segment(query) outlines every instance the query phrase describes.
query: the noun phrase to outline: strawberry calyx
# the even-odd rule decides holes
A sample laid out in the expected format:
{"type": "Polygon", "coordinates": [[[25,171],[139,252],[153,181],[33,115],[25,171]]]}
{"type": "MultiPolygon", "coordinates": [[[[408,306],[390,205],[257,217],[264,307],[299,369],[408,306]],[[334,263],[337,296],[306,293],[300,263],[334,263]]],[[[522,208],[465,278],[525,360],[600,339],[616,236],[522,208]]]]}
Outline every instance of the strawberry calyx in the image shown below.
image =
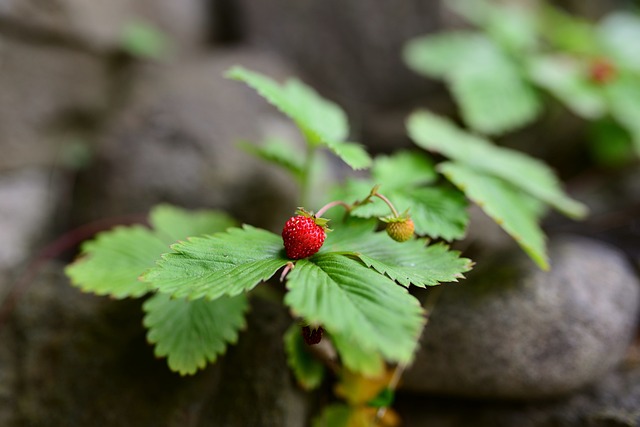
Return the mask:
{"type": "Polygon", "coordinates": [[[395,215],[379,218],[382,222],[386,223],[386,233],[394,240],[400,242],[404,242],[409,240],[413,237],[415,229],[415,224],[406,210],[402,215],[395,215]]]}
{"type": "Polygon", "coordinates": [[[325,232],[332,231],[328,226],[329,219],[317,216],[312,212],[307,211],[302,207],[298,207],[296,211],[296,215],[305,216],[303,217],[309,218],[313,220],[315,224],[323,228],[325,232]]]}

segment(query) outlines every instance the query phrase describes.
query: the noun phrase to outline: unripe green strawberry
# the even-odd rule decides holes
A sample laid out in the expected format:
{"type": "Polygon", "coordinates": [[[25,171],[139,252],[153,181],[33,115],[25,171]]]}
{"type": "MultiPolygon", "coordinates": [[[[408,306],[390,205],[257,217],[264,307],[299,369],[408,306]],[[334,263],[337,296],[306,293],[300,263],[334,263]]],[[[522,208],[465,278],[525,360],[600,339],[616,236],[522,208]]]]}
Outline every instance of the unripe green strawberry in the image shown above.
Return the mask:
{"type": "Polygon", "coordinates": [[[413,235],[415,227],[413,222],[410,218],[404,217],[398,218],[392,218],[387,220],[386,231],[389,236],[394,240],[400,242],[404,242],[410,239],[413,235]]]}
{"type": "Polygon", "coordinates": [[[318,252],[324,242],[326,235],[326,219],[318,218],[301,209],[297,215],[290,218],[285,224],[282,231],[282,236],[285,249],[287,256],[291,259],[300,259],[308,257],[318,252]]]}

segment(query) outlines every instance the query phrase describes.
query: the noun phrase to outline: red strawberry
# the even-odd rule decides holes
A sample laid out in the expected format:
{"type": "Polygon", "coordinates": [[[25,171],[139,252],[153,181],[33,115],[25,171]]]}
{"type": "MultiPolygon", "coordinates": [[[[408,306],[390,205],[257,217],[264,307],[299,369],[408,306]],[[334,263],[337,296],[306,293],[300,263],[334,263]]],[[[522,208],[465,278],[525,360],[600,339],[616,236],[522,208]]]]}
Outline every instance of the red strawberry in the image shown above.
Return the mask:
{"type": "Polygon", "coordinates": [[[613,80],[616,76],[617,72],[615,65],[610,62],[605,58],[596,58],[591,62],[589,70],[589,76],[592,82],[596,84],[603,85],[608,83],[613,80]]]}
{"type": "Polygon", "coordinates": [[[302,326],[302,330],[301,332],[304,340],[307,345],[315,345],[321,342],[324,330],[321,326],[312,329],[311,326],[302,326]]]}
{"type": "Polygon", "coordinates": [[[408,240],[413,236],[415,227],[413,222],[410,218],[404,217],[397,218],[387,219],[387,223],[386,228],[387,234],[394,240],[400,242],[404,242],[408,240]]]}
{"type": "Polygon", "coordinates": [[[322,218],[317,218],[311,214],[301,209],[296,216],[291,217],[285,224],[282,231],[282,236],[285,249],[287,256],[291,259],[300,259],[308,257],[316,253],[323,245],[326,235],[326,226],[327,220],[322,218]]]}

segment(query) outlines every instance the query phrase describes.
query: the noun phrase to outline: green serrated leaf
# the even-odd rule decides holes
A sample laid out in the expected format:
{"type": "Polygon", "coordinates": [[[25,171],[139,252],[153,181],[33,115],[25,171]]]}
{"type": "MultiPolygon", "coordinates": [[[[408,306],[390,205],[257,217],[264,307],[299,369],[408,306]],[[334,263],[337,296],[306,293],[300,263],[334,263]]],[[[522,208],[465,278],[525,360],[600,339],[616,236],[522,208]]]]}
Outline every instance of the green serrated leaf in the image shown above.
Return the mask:
{"type": "MultiPolygon", "coordinates": [[[[434,187],[400,190],[385,190],[386,186],[381,186],[381,190],[394,204],[400,213],[408,210],[411,217],[414,222],[416,234],[436,238],[440,238],[450,241],[464,237],[469,220],[468,214],[466,210],[467,202],[461,194],[455,190],[438,187],[434,187]]],[[[377,218],[384,217],[390,214],[388,206],[379,199],[374,199],[370,203],[357,208],[352,211],[352,215],[362,218],[377,218]]],[[[344,188],[348,190],[355,188],[352,182],[344,188]]],[[[368,187],[368,182],[359,183],[363,188],[368,187]]]]}
{"type": "Polygon", "coordinates": [[[437,178],[437,174],[433,165],[433,161],[423,153],[407,151],[399,151],[390,156],[377,156],[371,170],[372,178],[378,183],[384,183],[385,187],[395,189],[407,187],[413,187],[434,182],[437,178]]]}
{"type": "Polygon", "coordinates": [[[326,143],[328,149],[350,166],[354,170],[366,169],[366,168],[370,167],[372,161],[371,158],[365,149],[361,145],[350,142],[328,141],[326,143]]]}
{"type": "Polygon", "coordinates": [[[539,210],[531,197],[516,187],[501,179],[473,169],[463,164],[451,162],[440,163],[439,168],[443,174],[457,186],[486,213],[498,223],[507,233],[511,235],[532,259],[544,270],[550,269],[546,250],[545,236],[538,224],[539,210]]]}
{"type": "MultiPolygon", "coordinates": [[[[454,189],[439,187],[417,189],[407,194],[410,198],[413,207],[409,210],[415,225],[416,232],[420,235],[424,235],[449,241],[464,238],[469,221],[469,216],[467,210],[467,201],[461,193],[454,189]]],[[[404,204],[399,203],[399,208],[402,212],[404,204]]]]}
{"type": "Polygon", "coordinates": [[[345,338],[342,334],[331,333],[331,338],[335,348],[339,355],[343,366],[353,372],[360,373],[367,376],[378,376],[382,374],[385,366],[383,358],[378,353],[369,351],[359,346],[354,346],[350,339],[345,338]]]}
{"type": "Polygon", "coordinates": [[[325,253],[316,255],[311,260],[305,259],[299,260],[287,280],[288,292],[285,297],[285,302],[295,314],[312,323],[323,325],[328,332],[342,335],[354,345],[360,346],[363,350],[377,352],[390,361],[407,363],[412,359],[423,323],[422,309],[416,299],[389,279],[366,267],[358,261],[338,254],[325,253]]]}
{"type": "Polygon", "coordinates": [[[140,281],[139,276],[154,265],[156,259],[169,250],[169,245],[179,239],[183,239],[191,235],[220,231],[233,224],[233,220],[226,214],[215,211],[188,211],[168,205],[160,205],[151,210],[150,221],[155,230],[138,225],[117,227],[112,230],[100,233],[94,239],[84,243],[79,258],[65,269],[73,284],[82,290],[100,295],[109,295],[115,298],[140,297],[150,290],[149,285],[140,281]]]}
{"type": "Polygon", "coordinates": [[[94,293],[98,295],[109,295],[115,298],[138,297],[143,295],[150,290],[149,285],[138,280],[139,276],[147,269],[153,266],[155,260],[163,253],[169,249],[169,245],[147,228],[139,225],[126,227],[122,226],[109,231],[98,234],[95,239],[86,242],[82,245],[81,256],[73,263],[66,267],[65,272],[70,279],[72,284],[85,292],[94,293]]]}
{"type": "Polygon", "coordinates": [[[554,55],[532,57],[528,63],[528,72],[532,80],[538,85],[548,91],[578,116],[588,119],[595,119],[603,116],[607,110],[606,101],[602,89],[593,84],[587,79],[588,73],[584,64],[571,57],[554,55]]]}
{"type": "Polygon", "coordinates": [[[463,277],[462,273],[469,271],[473,263],[468,259],[459,257],[459,253],[455,251],[450,251],[446,245],[442,244],[427,246],[424,241],[415,240],[402,243],[403,247],[394,247],[382,242],[380,246],[366,253],[359,253],[358,257],[368,266],[385,275],[405,286],[412,284],[419,287],[432,286],[437,285],[442,282],[454,282],[463,277]]]}
{"type": "Polygon", "coordinates": [[[384,232],[372,233],[363,227],[350,233],[343,231],[337,236],[330,234],[321,252],[328,251],[350,253],[362,260],[366,265],[387,276],[404,286],[414,285],[421,287],[437,285],[441,282],[454,282],[463,277],[463,273],[470,270],[472,263],[467,258],[460,258],[459,252],[449,250],[445,244],[438,244],[427,246],[426,239],[416,239],[401,243],[393,240],[384,232]]]}
{"type": "Polygon", "coordinates": [[[282,85],[265,76],[236,65],[227,72],[227,77],[244,82],[256,91],[270,103],[294,121],[310,144],[323,144],[354,169],[368,168],[370,161],[369,155],[359,145],[345,142],[349,132],[347,119],[345,114],[339,106],[323,98],[311,88],[298,80],[294,79],[289,79],[282,85]]]}
{"type": "Polygon", "coordinates": [[[228,71],[226,76],[245,83],[256,91],[269,102],[294,121],[312,142],[342,141],[348,136],[348,124],[345,114],[337,105],[322,98],[313,89],[296,79],[289,79],[282,85],[261,74],[236,65],[228,71]]]}
{"type": "MultiPolygon", "coordinates": [[[[422,187],[435,179],[435,171],[429,158],[419,153],[402,151],[390,156],[377,156],[371,169],[372,175],[371,179],[347,180],[335,194],[335,198],[351,202],[365,198],[375,184],[379,184],[379,191],[392,201],[400,213],[408,210],[414,222],[417,234],[449,240],[460,238],[464,236],[468,222],[468,215],[466,211],[466,201],[460,193],[453,189],[438,187],[422,187]]],[[[378,198],[373,198],[370,202],[351,211],[353,215],[364,218],[376,218],[390,215],[389,207],[378,198]]]]}
{"type": "Polygon", "coordinates": [[[241,142],[239,145],[243,150],[261,159],[281,167],[288,171],[298,180],[302,177],[304,166],[304,154],[299,152],[287,142],[278,139],[270,138],[261,145],[257,145],[247,142],[241,142]]]}
{"type": "Polygon", "coordinates": [[[311,390],[316,388],[322,383],[325,373],[324,365],[309,352],[302,336],[299,325],[293,324],[286,332],[284,336],[284,342],[288,365],[292,370],[298,382],[304,389],[311,390]]]}
{"type": "Polygon", "coordinates": [[[574,218],[581,218],[586,215],[587,209],[584,205],[566,196],[561,189],[559,181],[550,168],[542,162],[517,151],[495,146],[485,139],[468,133],[458,128],[448,120],[425,111],[419,111],[412,114],[408,119],[407,126],[410,137],[420,146],[428,150],[440,153],[459,163],[464,164],[479,172],[498,177],[552,206],[567,215],[574,218]]]}
{"type": "Polygon", "coordinates": [[[223,297],[213,301],[203,300],[189,301],[182,299],[171,299],[167,294],[156,294],[144,303],[143,308],[145,315],[143,322],[148,329],[147,340],[155,346],[154,354],[159,357],[166,357],[170,369],[183,375],[194,374],[199,369],[203,369],[208,362],[213,362],[226,351],[227,344],[236,344],[239,330],[245,327],[245,313],[249,307],[245,294],[232,297],[223,297]]]}
{"type": "Polygon", "coordinates": [[[173,243],[191,236],[196,236],[218,232],[236,225],[236,221],[227,214],[221,211],[203,210],[193,210],[189,211],[167,204],[163,204],[155,207],[151,210],[149,221],[153,228],[163,240],[168,243],[173,243]]]}
{"type": "Polygon", "coordinates": [[[252,289],[261,282],[267,280],[290,260],[285,256],[281,237],[268,231],[246,225],[242,228],[232,228],[223,233],[218,233],[210,236],[196,237],[172,246],[173,252],[164,255],[157,265],[143,276],[144,281],[152,284],[153,288],[178,298],[198,299],[202,297],[214,299],[224,295],[234,296],[252,289]]]}

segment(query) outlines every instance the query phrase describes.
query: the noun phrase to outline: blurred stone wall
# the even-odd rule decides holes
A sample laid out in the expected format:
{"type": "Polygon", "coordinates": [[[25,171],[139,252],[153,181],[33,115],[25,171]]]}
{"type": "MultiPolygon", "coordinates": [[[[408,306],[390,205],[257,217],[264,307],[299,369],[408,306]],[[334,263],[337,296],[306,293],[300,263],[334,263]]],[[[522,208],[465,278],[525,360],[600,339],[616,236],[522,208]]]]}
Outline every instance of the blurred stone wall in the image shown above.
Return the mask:
{"type": "MultiPolygon", "coordinates": [[[[168,372],[164,361],[155,361],[140,323],[140,301],[116,301],[82,294],[70,287],[61,270],[73,254],[76,227],[99,220],[115,224],[144,214],[155,203],[168,202],[191,208],[225,208],[242,221],[273,229],[296,207],[296,188],[281,172],[257,162],[236,148],[238,140],[259,141],[272,134],[298,139],[293,127],[254,93],[238,83],[222,78],[225,70],[237,63],[281,79],[295,74],[346,108],[352,121],[353,137],[377,153],[408,145],[403,128],[404,117],[416,104],[446,110],[449,101],[441,86],[411,73],[402,63],[399,50],[408,38],[448,26],[455,20],[437,0],[0,0],[0,238],[0,426],[292,426],[303,426],[320,399],[299,393],[285,366],[280,339],[289,317],[281,307],[258,301],[249,319],[250,329],[219,363],[194,378],[180,378],[168,372]],[[131,55],[131,31],[154,28],[167,39],[158,58],[131,55]]],[[[591,15],[621,3],[612,0],[568,1],[563,3],[591,15]]]]}

